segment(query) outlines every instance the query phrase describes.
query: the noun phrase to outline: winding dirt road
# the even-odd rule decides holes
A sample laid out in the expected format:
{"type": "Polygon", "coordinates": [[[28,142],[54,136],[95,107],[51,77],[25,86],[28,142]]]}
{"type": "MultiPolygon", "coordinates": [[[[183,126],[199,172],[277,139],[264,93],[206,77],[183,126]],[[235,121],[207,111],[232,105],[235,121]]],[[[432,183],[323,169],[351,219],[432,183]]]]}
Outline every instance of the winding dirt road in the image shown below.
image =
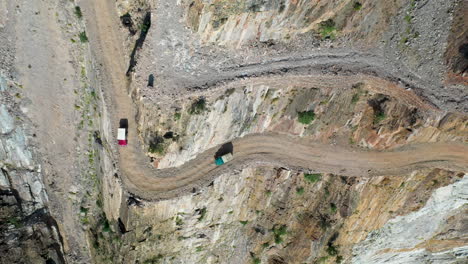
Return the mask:
{"type": "MultiPolygon", "coordinates": [[[[416,169],[434,167],[464,171],[468,171],[468,146],[453,144],[429,144],[413,145],[389,152],[365,151],[358,151],[344,147],[327,145],[285,135],[265,133],[249,135],[232,141],[234,148],[234,159],[223,166],[215,166],[213,158],[218,147],[211,148],[190,161],[179,167],[160,170],[155,170],[133,160],[129,162],[121,161],[121,170],[126,175],[124,182],[129,191],[149,200],[171,198],[182,192],[189,192],[207,184],[221,174],[251,166],[266,165],[281,166],[296,169],[309,169],[320,172],[326,172],[349,176],[356,176],[401,175],[416,169]]],[[[129,153],[120,153],[126,155],[129,153]]]]}
{"type": "MultiPolygon", "coordinates": [[[[119,159],[122,180],[127,191],[148,200],[167,199],[198,188],[210,182],[216,177],[226,172],[251,166],[268,164],[298,169],[310,169],[316,171],[333,173],[350,176],[400,175],[419,168],[434,167],[468,171],[468,144],[426,144],[407,146],[401,149],[385,152],[354,150],[346,147],[332,146],[286,135],[274,134],[256,134],[234,140],[234,160],[220,167],[215,166],[213,157],[218,147],[207,150],[192,160],[177,168],[158,170],[150,167],[148,160],[138,142],[135,119],[135,108],[127,90],[126,67],[120,34],[116,26],[119,22],[112,1],[108,0],[98,1],[84,0],[83,4],[91,45],[95,49],[96,59],[102,64],[101,83],[113,106],[113,123],[117,129],[119,118],[129,118],[129,147],[120,148],[119,159]]],[[[353,54],[318,55],[299,61],[295,60],[274,62],[269,67],[264,65],[250,65],[240,69],[226,70],[218,80],[214,80],[211,85],[229,81],[254,81],[255,77],[268,75],[270,71],[283,71],[282,79],[295,78],[292,70],[299,65],[302,69],[299,73],[304,74],[309,69],[320,68],[331,63],[358,72],[354,74],[366,75],[369,68],[379,69],[376,73],[383,71],[384,67],[371,55],[353,53],[353,54]],[[370,60],[371,64],[365,65],[370,60]]],[[[391,89],[399,89],[401,95],[420,107],[432,108],[411,93],[396,85],[391,89]]],[[[390,80],[398,78],[388,73],[383,79],[390,80]]],[[[398,90],[392,90],[387,93],[394,93],[398,90]]]]}

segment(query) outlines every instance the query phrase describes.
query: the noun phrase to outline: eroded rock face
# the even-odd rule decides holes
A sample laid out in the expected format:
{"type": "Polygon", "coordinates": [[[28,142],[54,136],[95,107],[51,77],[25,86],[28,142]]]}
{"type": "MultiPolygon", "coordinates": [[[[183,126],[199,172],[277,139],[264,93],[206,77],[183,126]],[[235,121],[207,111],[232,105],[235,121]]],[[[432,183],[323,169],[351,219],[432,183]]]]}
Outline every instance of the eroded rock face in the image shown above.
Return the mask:
{"type": "MultiPolygon", "coordinates": [[[[162,168],[180,165],[209,148],[250,133],[271,132],[293,134],[328,143],[380,150],[413,143],[448,141],[467,142],[467,115],[444,112],[422,101],[399,77],[416,80],[422,75],[418,93],[426,96],[441,109],[464,109],[462,89],[445,89],[443,82],[445,69],[442,61],[451,22],[451,10],[457,1],[273,1],[203,0],[170,2],[162,0],[157,2],[143,1],[142,6],[152,12],[152,25],[135,69],[132,95],[138,105],[139,131],[155,167],[162,168]],[[317,47],[325,49],[335,45],[346,48],[354,46],[349,52],[376,53],[363,68],[363,72],[379,75],[374,69],[375,58],[382,58],[385,71],[397,70],[395,76],[369,82],[352,79],[356,72],[340,65],[334,65],[322,71],[333,76],[333,81],[305,82],[299,84],[286,78],[281,83],[279,79],[299,63],[295,58],[312,55],[317,47]],[[228,74],[231,69],[267,64],[275,60],[292,60],[291,68],[265,68],[260,71],[239,70],[232,75],[228,74]],[[213,79],[228,82],[234,79],[245,79],[244,85],[212,89],[213,79]],[[299,113],[313,111],[316,119],[306,125],[297,121],[299,113]],[[256,78],[271,71],[279,77],[275,82],[255,83],[256,78]],[[390,85],[385,82],[390,79],[394,84],[390,85]]],[[[203,190],[194,189],[193,194],[166,201],[146,203],[133,196],[128,199],[129,211],[122,214],[122,242],[112,244],[105,253],[116,262],[211,263],[280,263],[327,262],[366,263],[457,262],[467,256],[466,241],[462,240],[466,195],[458,187],[467,185],[464,173],[437,170],[423,170],[399,177],[349,178],[339,175],[305,176],[303,172],[289,171],[279,168],[256,168],[222,175],[203,190]]],[[[141,19],[143,11],[137,9],[141,1],[118,1],[119,8],[136,14],[141,19]]],[[[96,238],[102,246],[116,234],[105,234],[96,238]]],[[[311,73],[306,70],[294,74],[311,73]]]]}
{"type": "Polygon", "coordinates": [[[340,259],[345,263],[379,263],[390,258],[409,261],[439,261],[454,262],[466,255],[467,251],[460,236],[463,232],[462,218],[465,211],[467,176],[461,173],[438,170],[415,171],[411,174],[398,177],[351,178],[328,174],[309,174],[277,168],[260,167],[222,175],[206,188],[176,199],[130,206],[125,226],[127,230],[133,230],[123,236],[118,258],[112,257],[118,263],[121,257],[129,262],[159,261],[163,263],[250,263],[257,259],[263,263],[282,260],[278,263],[304,263],[319,261],[334,263],[340,259]],[[435,249],[437,243],[445,245],[435,249]]]}
{"type": "Polygon", "coordinates": [[[12,91],[5,90],[6,79],[0,79],[1,88],[0,93],[0,145],[0,228],[1,240],[0,247],[1,263],[8,263],[52,263],[65,263],[62,253],[60,234],[54,219],[48,214],[46,206],[48,199],[43,183],[40,166],[34,159],[30,143],[24,129],[24,125],[14,121],[16,117],[25,118],[17,110],[13,104],[14,100],[9,92],[14,93],[14,86],[9,87],[12,91]]]}
{"type": "Polygon", "coordinates": [[[466,116],[453,113],[443,113],[435,110],[426,105],[415,104],[415,101],[398,99],[396,91],[400,88],[388,84],[385,90],[385,82],[377,83],[370,80],[332,77],[316,77],[295,85],[293,78],[287,85],[277,80],[269,82],[230,87],[223,92],[206,92],[206,97],[192,97],[191,101],[177,101],[169,107],[162,105],[154,105],[150,102],[140,103],[141,109],[139,118],[140,130],[148,141],[150,155],[156,160],[155,165],[159,168],[178,166],[191,159],[201,152],[247,134],[269,132],[290,134],[328,143],[363,147],[371,149],[387,149],[413,142],[462,141],[467,139],[466,116]],[[313,119],[308,124],[300,123],[299,114],[313,110],[313,119]],[[204,100],[203,109],[192,111],[199,100],[204,100]],[[169,139],[163,137],[169,130],[173,136],[169,139]]]}
{"type": "Polygon", "coordinates": [[[248,0],[244,1],[234,0],[227,1],[221,0],[198,0],[194,1],[186,1],[186,17],[187,23],[193,31],[199,34],[202,41],[237,46],[253,41],[265,42],[275,40],[288,40],[298,35],[312,31],[323,37],[335,38],[336,33],[328,34],[321,29],[320,23],[330,20],[333,30],[342,31],[351,36],[366,36],[370,39],[377,37],[388,24],[390,16],[394,14],[403,3],[403,1],[394,1],[391,5],[384,2],[362,1],[295,1],[291,0],[263,1],[248,0]],[[371,23],[378,20],[380,23],[371,23]]]}
{"type": "Polygon", "coordinates": [[[462,215],[466,213],[468,198],[468,175],[465,175],[461,180],[450,185],[435,190],[424,207],[417,211],[403,216],[399,216],[388,221],[383,227],[368,234],[367,238],[354,247],[353,254],[357,257],[353,258],[353,263],[423,263],[427,262],[448,263],[465,260],[468,256],[468,248],[461,237],[464,237],[463,230],[453,229],[440,243],[446,243],[448,249],[438,249],[426,248],[428,243],[437,243],[437,236],[444,234],[444,229],[447,224],[452,225],[448,220],[458,214],[462,215]]]}
{"type": "Polygon", "coordinates": [[[459,6],[454,11],[453,23],[449,35],[447,49],[445,53],[445,60],[450,69],[447,80],[450,82],[468,85],[468,30],[464,25],[468,25],[468,18],[466,15],[468,7],[468,2],[464,1],[460,1],[459,6]]]}
{"type": "Polygon", "coordinates": [[[0,108],[0,122],[2,126],[0,128],[0,133],[3,134],[7,134],[11,132],[13,130],[14,126],[13,120],[7,111],[6,105],[1,105],[0,108]]]}

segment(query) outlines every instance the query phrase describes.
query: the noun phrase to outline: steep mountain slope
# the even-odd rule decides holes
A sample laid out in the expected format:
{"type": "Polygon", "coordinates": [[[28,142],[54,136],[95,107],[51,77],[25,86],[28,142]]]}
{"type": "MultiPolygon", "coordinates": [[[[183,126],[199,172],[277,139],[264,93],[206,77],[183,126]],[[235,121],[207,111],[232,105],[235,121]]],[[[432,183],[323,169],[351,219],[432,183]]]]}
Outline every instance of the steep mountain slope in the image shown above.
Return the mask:
{"type": "Polygon", "coordinates": [[[1,263],[269,263],[465,263],[468,258],[467,222],[468,152],[467,40],[466,0],[397,0],[393,1],[351,0],[177,0],[88,0],[0,1],[0,234],[1,263]],[[128,123],[128,146],[117,146],[114,136],[122,118],[128,123]],[[234,159],[218,167],[213,159],[231,151],[234,159]]]}

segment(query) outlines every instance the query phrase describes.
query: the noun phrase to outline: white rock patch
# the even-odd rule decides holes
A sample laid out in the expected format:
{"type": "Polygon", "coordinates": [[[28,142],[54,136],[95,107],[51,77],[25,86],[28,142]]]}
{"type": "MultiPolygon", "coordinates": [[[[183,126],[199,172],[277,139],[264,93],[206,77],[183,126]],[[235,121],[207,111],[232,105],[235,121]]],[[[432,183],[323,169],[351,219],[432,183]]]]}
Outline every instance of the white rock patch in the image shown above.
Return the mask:
{"type": "Polygon", "coordinates": [[[422,209],[404,216],[400,216],[390,220],[383,228],[371,232],[364,241],[356,245],[353,250],[354,257],[351,263],[441,263],[468,255],[468,247],[457,248],[446,252],[435,253],[431,253],[423,249],[414,250],[403,252],[396,252],[381,254],[382,251],[388,249],[394,250],[405,249],[410,249],[434,236],[440,227],[444,225],[447,219],[458,211],[456,210],[468,203],[468,174],[463,179],[453,184],[440,188],[435,191],[422,209]]]}

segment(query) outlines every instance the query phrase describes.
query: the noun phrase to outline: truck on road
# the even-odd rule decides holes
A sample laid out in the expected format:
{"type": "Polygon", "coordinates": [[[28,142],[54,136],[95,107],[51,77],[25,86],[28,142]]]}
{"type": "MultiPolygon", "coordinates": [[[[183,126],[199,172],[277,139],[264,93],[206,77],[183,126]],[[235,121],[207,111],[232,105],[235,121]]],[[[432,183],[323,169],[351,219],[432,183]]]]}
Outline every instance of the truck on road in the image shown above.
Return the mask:
{"type": "Polygon", "coordinates": [[[227,153],[227,154],[220,156],[216,158],[215,159],[215,164],[218,166],[222,165],[226,163],[231,160],[232,160],[233,156],[232,153],[227,153]]]}
{"type": "Polygon", "coordinates": [[[124,128],[120,128],[119,127],[117,136],[118,144],[122,146],[126,146],[127,144],[126,133],[126,129],[124,128]]]}
{"type": "Polygon", "coordinates": [[[126,146],[128,142],[127,140],[128,126],[128,119],[120,119],[119,123],[119,127],[117,132],[117,136],[118,144],[121,146],[126,146]]]}

